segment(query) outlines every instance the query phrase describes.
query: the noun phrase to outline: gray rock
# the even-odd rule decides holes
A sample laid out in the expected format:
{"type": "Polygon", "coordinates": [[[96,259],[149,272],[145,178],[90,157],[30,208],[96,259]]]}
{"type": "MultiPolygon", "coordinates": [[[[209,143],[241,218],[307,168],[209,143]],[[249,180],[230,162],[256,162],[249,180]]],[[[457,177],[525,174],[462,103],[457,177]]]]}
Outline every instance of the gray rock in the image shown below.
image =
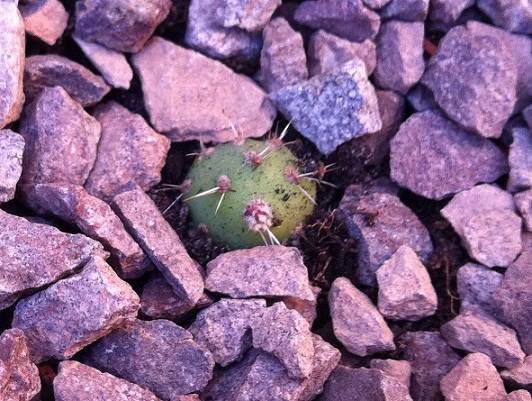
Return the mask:
{"type": "Polygon", "coordinates": [[[161,171],[166,161],[167,153],[170,147],[170,140],[154,131],[141,116],[131,112],[116,102],[110,102],[97,107],[93,114],[100,124],[102,128],[97,157],[86,183],[85,187],[90,194],[109,202],[113,197],[126,190],[132,189],[137,186],[146,191],[150,189],[161,180],[161,171]]]}
{"type": "Polygon", "coordinates": [[[260,58],[260,70],[257,75],[257,79],[263,88],[268,92],[275,91],[284,87],[302,82],[308,78],[307,63],[303,39],[300,33],[292,29],[287,21],[280,17],[269,22],[262,32],[263,38],[263,45],[260,58]]]}
{"type": "Polygon", "coordinates": [[[511,368],[516,366],[523,362],[525,355],[520,346],[515,331],[509,327],[497,321],[488,315],[479,311],[465,311],[453,319],[442,326],[440,330],[442,335],[451,346],[471,352],[481,352],[490,357],[492,362],[495,366],[502,367],[511,368]]]}
{"type": "Polygon", "coordinates": [[[160,271],[179,297],[188,302],[191,307],[198,301],[203,292],[204,283],[197,264],[188,254],[178,235],[164,218],[153,201],[140,188],[130,191],[124,192],[114,198],[112,206],[125,225],[129,232],[160,271]]]}
{"type": "Polygon", "coordinates": [[[31,56],[27,58],[24,70],[24,92],[28,102],[36,98],[44,89],[59,86],[63,88],[73,100],[85,107],[93,105],[99,102],[110,90],[110,88],[101,77],[96,75],[83,66],[64,57],[52,54],[31,56]]]}
{"type": "Polygon", "coordinates": [[[86,346],[128,322],[134,320],[140,305],[139,298],[128,283],[121,280],[104,260],[95,256],[87,263],[79,274],[63,279],[43,290],[18,302],[14,313],[12,326],[22,329],[26,335],[31,360],[38,363],[51,358],[60,359],[67,359],[86,346]]]}
{"type": "Polygon", "coordinates": [[[355,58],[361,59],[365,63],[367,77],[372,74],[377,64],[377,54],[375,42],[367,39],[360,43],[347,40],[322,30],[318,30],[311,37],[308,44],[309,70],[310,77],[323,73],[332,71],[339,68],[344,64],[355,58]]]}
{"type": "Polygon", "coordinates": [[[304,136],[312,141],[323,154],[330,154],[341,144],[353,138],[359,137],[365,134],[375,132],[382,128],[382,123],[379,115],[377,98],[373,87],[367,78],[365,66],[362,61],[356,59],[341,66],[341,68],[331,72],[318,75],[303,83],[285,87],[269,96],[287,119],[291,120],[293,125],[304,136]]]}
{"type": "Polygon", "coordinates": [[[452,24],[457,21],[460,16],[465,9],[474,5],[476,0],[432,0],[430,3],[430,7],[428,19],[432,23],[448,24],[452,24]]]}
{"type": "Polygon", "coordinates": [[[403,204],[396,195],[378,192],[362,195],[357,194],[355,185],[347,188],[339,207],[337,216],[345,225],[350,235],[358,241],[358,267],[355,273],[362,284],[376,286],[375,272],[401,245],[408,245],[416,252],[422,263],[426,263],[434,250],[427,230],[412,211],[403,204]]]}
{"type": "Polygon", "coordinates": [[[376,85],[389,90],[393,90],[403,94],[406,94],[412,86],[418,82],[424,72],[425,66],[423,54],[424,26],[422,22],[414,22],[412,23],[392,20],[382,25],[376,40],[377,46],[377,65],[374,73],[374,77],[376,85]]]}
{"type": "Polygon", "coordinates": [[[436,102],[430,89],[419,83],[414,86],[406,96],[409,103],[413,108],[417,112],[421,112],[433,109],[437,109],[439,108],[436,102]]]}
{"type": "Polygon", "coordinates": [[[490,361],[489,357],[481,353],[474,353],[468,355],[459,362],[441,381],[441,389],[446,400],[461,401],[500,401],[506,394],[503,383],[495,368],[490,361]]]}
{"type": "Polygon", "coordinates": [[[508,160],[509,158],[510,171],[507,189],[512,192],[516,192],[532,188],[532,156],[530,156],[532,149],[532,132],[525,128],[514,128],[512,132],[513,141],[510,147],[508,160]]]}
{"type": "Polygon", "coordinates": [[[393,334],[388,327],[382,316],[367,296],[351,284],[347,278],[340,277],[334,281],[329,292],[328,299],[331,311],[332,322],[335,336],[346,348],[350,352],[356,355],[361,356],[371,355],[375,353],[395,350],[395,345],[393,341],[393,334]]]}
{"type": "Polygon", "coordinates": [[[0,396],[3,400],[10,401],[18,401],[33,400],[41,390],[41,383],[37,366],[30,361],[28,348],[24,334],[20,329],[14,328],[13,329],[5,330],[0,336],[0,396]]]}
{"type": "Polygon", "coordinates": [[[236,74],[224,65],[190,50],[178,46],[160,38],[153,38],[143,50],[132,57],[133,64],[140,76],[144,94],[144,102],[152,124],[157,131],[167,134],[172,140],[181,141],[199,139],[205,142],[222,142],[240,140],[246,137],[256,137],[261,136],[270,129],[276,111],[264,92],[247,77],[236,74]],[[215,92],[207,88],[216,88],[215,92]]]}
{"type": "Polygon", "coordinates": [[[477,5],[486,15],[488,15],[494,24],[503,28],[508,31],[524,34],[532,34],[532,4],[529,2],[518,0],[478,0],[477,5]]]}
{"type": "Polygon", "coordinates": [[[513,388],[520,388],[532,392],[532,354],[527,355],[522,363],[511,369],[504,370],[500,372],[501,377],[505,383],[513,388]]]}
{"type": "Polygon", "coordinates": [[[66,234],[53,227],[42,224],[32,223],[21,217],[10,215],[0,210],[0,310],[8,307],[23,295],[50,284],[61,278],[71,274],[82,266],[93,256],[108,257],[101,244],[81,234],[66,234]]]}
{"type": "Polygon", "coordinates": [[[372,359],[370,362],[370,368],[375,369],[381,370],[387,376],[395,378],[398,382],[402,384],[408,388],[410,387],[411,373],[411,366],[410,362],[404,360],[382,359],[372,359]]]}
{"type": "Polygon", "coordinates": [[[281,3],[281,0],[262,0],[258,2],[249,0],[223,0],[221,7],[216,10],[216,18],[221,25],[227,28],[236,27],[251,32],[256,32],[262,30],[269,22],[274,12],[281,3]]]}
{"type": "Polygon", "coordinates": [[[493,292],[497,289],[503,279],[503,275],[481,265],[472,263],[468,263],[459,268],[456,278],[459,296],[461,303],[461,312],[471,309],[479,308],[491,315],[500,319],[500,314],[496,307],[492,297],[493,292]]]}
{"type": "Polygon", "coordinates": [[[111,49],[123,52],[134,53],[139,52],[152,35],[156,28],[167,16],[172,5],[171,0],[153,0],[146,2],[131,0],[81,0],[76,2],[76,17],[75,34],[80,38],[85,41],[98,43],[111,49]]]}
{"type": "Polygon", "coordinates": [[[84,363],[122,378],[150,390],[157,396],[166,400],[174,396],[187,394],[203,388],[212,377],[214,362],[210,353],[198,345],[188,331],[170,321],[164,320],[144,321],[136,320],[129,325],[119,328],[89,347],[88,351],[82,359],[84,363]]]}
{"type": "Polygon", "coordinates": [[[115,400],[126,399],[129,401],[161,401],[152,392],[137,385],[116,377],[75,361],[64,361],[59,364],[58,373],[53,382],[55,400],[58,401],[104,400],[115,400]]]}
{"type": "Polygon", "coordinates": [[[15,197],[16,186],[22,173],[22,165],[25,142],[22,136],[10,130],[0,130],[0,203],[7,202],[15,197]]]}
{"type": "Polygon", "coordinates": [[[62,3],[57,0],[46,0],[42,1],[34,1],[24,4],[20,4],[19,9],[23,19],[26,32],[31,35],[37,37],[50,46],[54,45],[64,32],[67,26],[69,15],[62,3]]]}
{"type": "Polygon", "coordinates": [[[391,178],[401,186],[405,187],[418,194],[428,198],[438,200],[458,192],[472,188],[478,182],[492,182],[509,171],[505,154],[495,145],[488,140],[464,131],[455,124],[436,111],[429,110],[421,113],[415,113],[401,125],[397,134],[390,143],[390,158],[391,178]],[[411,152],[414,145],[416,152],[411,152]]]}
{"type": "Polygon", "coordinates": [[[530,401],[532,400],[532,396],[529,391],[523,390],[517,390],[508,394],[500,400],[503,401],[530,401]]]}
{"type": "Polygon", "coordinates": [[[391,0],[384,9],[382,9],[379,13],[382,19],[389,19],[400,20],[409,22],[424,21],[427,16],[429,8],[429,0],[391,0]]]}
{"type": "Polygon", "coordinates": [[[523,219],[524,225],[527,231],[532,231],[532,189],[522,192],[516,193],[514,196],[514,201],[519,213],[523,219]]]}

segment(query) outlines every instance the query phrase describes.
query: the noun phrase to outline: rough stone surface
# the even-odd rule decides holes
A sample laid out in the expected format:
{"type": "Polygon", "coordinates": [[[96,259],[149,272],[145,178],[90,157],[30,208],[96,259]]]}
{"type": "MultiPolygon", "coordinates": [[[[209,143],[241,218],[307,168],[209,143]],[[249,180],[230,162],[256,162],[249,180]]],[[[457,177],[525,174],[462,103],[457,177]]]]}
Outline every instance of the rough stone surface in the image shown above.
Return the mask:
{"type": "Polygon", "coordinates": [[[24,23],[18,10],[16,1],[2,1],[0,4],[0,33],[0,54],[10,56],[0,58],[0,79],[2,82],[0,89],[0,129],[19,118],[24,103],[23,84],[23,73],[25,61],[25,40],[24,23]]]}
{"type": "Polygon", "coordinates": [[[111,401],[117,400],[140,401],[161,401],[153,393],[135,384],[113,376],[107,373],[103,373],[96,369],[75,361],[64,361],[59,364],[59,369],[58,374],[53,382],[55,401],[62,401],[108,400],[111,401]]]}
{"type": "Polygon", "coordinates": [[[406,97],[409,103],[413,108],[417,112],[421,112],[433,109],[437,109],[439,108],[435,100],[431,91],[427,87],[420,83],[418,83],[410,90],[406,97]]]}
{"type": "Polygon", "coordinates": [[[424,21],[427,16],[429,8],[429,0],[391,0],[385,8],[380,11],[381,18],[386,19],[393,19],[411,22],[418,21],[424,21]]]}
{"type": "Polygon", "coordinates": [[[116,330],[91,346],[83,359],[84,363],[139,385],[150,390],[157,396],[166,400],[177,395],[184,395],[203,388],[211,378],[214,362],[209,352],[197,345],[189,332],[172,322],[165,320],[143,321],[137,320],[132,323],[116,330]]]}
{"type": "Polygon", "coordinates": [[[88,194],[81,186],[65,184],[37,184],[28,196],[28,202],[34,210],[44,213],[49,213],[77,226],[86,235],[102,243],[107,251],[111,253],[110,262],[121,278],[128,279],[138,278],[149,269],[151,265],[139,246],[128,233],[123,224],[107,203],[88,194]]]}
{"type": "Polygon", "coordinates": [[[517,390],[508,394],[500,400],[503,401],[530,401],[532,400],[532,396],[529,391],[523,390],[517,390]]]}
{"type": "Polygon", "coordinates": [[[499,313],[492,298],[492,294],[499,286],[503,278],[503,275],[481,265],[471,263],[467,263],[458,269],[457,278],[457,282],[458,292],[461,303],[461,311],[463,312],[469,309],[479,308],[492,316],[499,317],[499,313]]]}
{"type": "Polygon", "coordinates": [[[390,160],[391,176],[394,181],[416,193],[425,197],[438,200],[458,192],[469,189],[479,182],[491,182],[508,172],[508,168],[506,156],[496,145],[485,139],[464,131],[455,124],[436,111],[429,110],[421,113],[415,113],[402,124],[397,134],[390,143],[390,160]]]}
{"type": "Polygon", "coordinates": [[[313,1],[305,1],[299,5],[294,16],[295,20],[300,23],[315,29],[322,29],[329,32],[346,39],[354,41],[361,42],[366,39],[375,37],[380,27],[380,19],[378,14],[371,10],[365,7],[361,0],[317,0],[313,1]]]}
{"type": "Polygon", "coordinates": [[[42,224],[32,223],[21,217],[10,215],[0,210],[0,310],[12,305],[21,296],[53,282],[72,273],[86,263],[92,255],[106,257],[107,255],[101,244],[81,234],[66,234],[53,227],[42,224]]]}
{"type": "Polygon", "coordinates": [[[95,42],[114,50],[131,53],[136,53],[141,49],[152,35],[156,28],[167,16],[171,7],[171,0],[152,0],[140,2],[132,0],[81,0],[76,3],[76,35],[86,41],[95,42]]]}
{"type": "Polygon", "coordinates": [[[380,9],[382,8],[390,2],[390,0],[362,0],[363,3],[368,7],[372,9],[380,9]]]}
{"type": "Polygon", "coordinates": [[[256,137],[261,136],[270,129],[276,111],[264,92],[249,78],[235,73],[224,65],[191,50],[185,49],[160,38],[153,38],[143,50],[132,57],[133,64],[140,76],[144,94],[144,102],[152,124],[158,132],[166,133],[172,140],[181,141],[199,139],[205,142],[213,141],[222,142],[240,140],[246,137],[256,137]]]}
{"type": "Polygon", "coordinates": [[[507,31],[524,34],[532,34],[532,5],[529,1],[513,0],[478,0],[477,5],[486,15],[488,15],[494,24],[503,28],[507,31]]]}
{"type": "Polygon", "coordinates": [[[367,296],[351,284],[347,278],[340,277],[333,282],[328,297],[335,336],[346,348],[350,352],[359,356],[365,356],[380,352],[390,351],[395,349],[395,345],[393,341],[393,334],[388,327],[382,316],[367,296]]]}
{"type": "Polygon", "coordinates": [[[530,189],[532,186],[532,132],[525,128],[515,128],[512,132],[513,141],[510,147],[509,155],[508,157],[510,168],[509,178],[507,186],[509,191],[514,192],[530,189]]]}
{"type": "Polygon", "coordinates": [[[264,29],[262,33],[263,37],[263,45],[260,58],[260,70],[256,78],[267,92],[275,91],[284,87],[304,81],[308,78],[307,63],[303,39],[300,33],[293,30],[285,19],[280,17],[272,20],[264,29]]]}
{"type": "Polygon", "coordinates": [[[392,20],[382,25],[377,38],[377,63],[374,75],[376,85],[382,88],[396,91],[405,95],[411,87],[418,82],[424,72],[425,66],[423,55],[424,26],[422,22],[414,22],[412,23],[392,20]]]}
{"type": "Polygon", "coordinates": [[[281,3],[281,0],[262,0],[258,2],[250,0],[223,0],[221,8],[217,10],[216,16],[218,21],[226,28],[236,27],[251,32],[261,31],[269,22],[274,12],[281,3]]]}
{"type": "Polygon", "coordinates": [[[210,351],[215,362],[225,367],[231,363],[240,360],[246,351],[252,344],[252,338],[250,328],[254,320],[260,318],[266,306],[265,300],[261,299],[238,300],[222,299],[216,303],[203,310],[197,315],[196,319],[188,329],[199,345],[210,351]]]}
{"type": "Polygon", "coordinates": [[[142,290],[141,297],[141,313],[152,319],[160,319],[175,320],[190,310],[193,306],[190,302],[178,296],[174,291],[171,285],[166,281],[162,275],[155,275],[147,281],[142,290]]]}
{"type": "Polygon", "coordinates": [[[22,136],[10,130],[0,130],[0,203],[6,202],[14,198],[17,183],[22,173],[22,165],[25,142],[22,136]]]}
{"type": "Polygon", "coordinates": [[[408,388],[410,387],[411,373],[411,366],[410,362],[404,360],[382,359],[372,359],[370,362],[370,368],[375,369],[381,370],[387,376],[395,378],[398,382],[402,384],[408,388]]]}
{"type": "Polygon", "coordinates": [[[59,281],[40,292],[18,302],[14,313],[12,326],[22,329],[26,335],[31,360],[38,363],[50,358],[67,359],[86,346],[128,322],[134,320],[140,305],[140,300],[129,284],[121,280],[104,260],[95,256],[86,264],[81,273],[59,281]]]}
{"type": "Polygon", "coordinates": [[[509,385],[513,388],[521,388],[532,392],[532,354],[526,356],[523,362],[519,365],[511,369],[501,371],[500,373],[501,377],[505,383],[509,385]]]}
{"type": "Polygon", "coordinates": [[[132,236],[137,241],[154,264],[162,273],[177,295],[188,302],[192,306],[198,301],[203,292],[204,283],[199,269],[195,261],[190,257],[177,234],[161,214],[154,202],[140,188],[130,191],[124,192],[114,198],[112,206],[132,236]]]}
{"type": "Polygon", "coordinates": [[[468,355],[459,362],[441,381],[441,388],[446,400],[461,401],[501,401],[506,394],[503,383],[495,368],[490,361],[489,357],[481,353],[474,353],[468,355]]]}
{"type": "Polygon", "coordinates": [[[43,1],[35,1],[20,5],[19,8],[24,22],[24,26],[27,33],[40,39],[47,44],[51,46],[55,44],[57,40],[61,37],[67,26],[69,15],[62,3],[57,0],[45,0],[43,1]]]}
{"type": "Polygon", "coordinates": [[[86,68],[79,64],[64,57],[52,54],[27,57],[24,72],[24,92],[28,102],[36,98],[44,89],[59,86],[63,88],[73,100],[85,107],[93,105],[99,102],[110,90],[110,88],[101,77],[96,75],[86,68]]]}
{"type": "Polygon", "coordinates": [[[527,231],[532,231],[532,189],[526,191],[514,194],[514,198],[515,204],[522,218],[524,223],[524,227],[525,227],[527,231]]]}
{"type": "Polygon", "coordinates": [[[170,140],[154,131],[141,116],[133,113],[115,102],[110,102],[97,107],[93,114],[102,126],[101,137],[98,147],[98,154],[93,168],[84,186],[89,193],[106,201],[110,202],[115,195],[138,186],[146,191],[158,183],[161,179],[161,171],[166,161],[167,153],[170,147],[170,140]]]}
{"type": "Polygon", "coordinates": [[[15,328],[6,330],[0,335],[0,399],[8,401],[20,401],[33,400],[41,390],[41,384],[38,369],[30,360],[29,353],[24,334],[20,329],[15,328]]]}
{"type": "Polygon", "coordinates": [[[315,298],[309,283],[307,269],[304,264],[300,252],[295,248],[280,246],[259,246],[250,249],[233,251],[222,254],[207,264],[207,275],[204,287],[210,291],[223,293],[235,298],[262,297],[293,297],[313,302],[315,298]]]}
{"type": "Polygon", "coordinates": [[[198,395],[196,394],[190,394],[188,395],[183,395],[177,396],[171,399],[171,401],[200,401],[200,399],[198,395]]]}
{"type": "Polygon", "coordinates": [[[317,316],[317,309],[318,297],[321,292],[321,288],[315,286],[311,286],[311,289],[314,295],[314,300],[304,300],[300,298],[294,297],[282,297],[281,299],[288,309],[292,309],[295,310],[302,316],[306,319],[308,323],[312,326],[317,316]]]}
{"type": "Polygon", "coordinates": [[[453,319],[442,326],[440,330],[442,335],[451,346],[471,352],[481,352],[489,356],[494,365],[500,367],[512,368],[522,363],[525,356],[519,344],[515,331],[492,318],[488,315],[478,311],[465,311],[453,319]]]}
{"type": "Polygon", "coordinates": [[[356,59],[344,64],[338,69],[331,72],[318,75],[303,83],[286,87],[269,95],[281,112],[294,126],[304,136],[312,141],[323,154],[330,154],[341,144],[351,139],[380,130],[382,125],[378,108],[378,103],[374,88],[367,78],[365,65],[361,60],[356,59]]]}
{"type": "Polygon", "coordinates": [[[451,24],[457,21],[459,17],[465,9],[474,5],[476,0],[432,0],[430,3],[430,7],[428,19],[434,24],[444,24],[446,25],[451,24]]]}
{"type": "Polygon", "coordinates": [[[322,30],[319,30],[311,36],[308,46],[308,53],[309,75],[313,76],[332,71],[340,67],[345,63],[355,58],[361,59],[365,63],[367,77],[371,75],[375,69],[377,61],[377,52],[375,43],[371,40],[367,39],[360,43],[347,40],[322,30]]]}
{"type": "Polygon", "coordinates": [[[358,267],[355,273],[362,284],[373,286],[376,285],[375,271],[403,245],[408,245],[416,252],[421,262],[425,263],[433,252],[433,248],[428,231],[422,224],[414,213],[403,204],[396,195],[377,192],[365,195],[358,195],[356,187],[350,186],[346,191],[338,209],[338,216],[348,229],[350,235],[358,241],[358,267]],[[372,218],[367,212],[375,213],[372,218]]]}

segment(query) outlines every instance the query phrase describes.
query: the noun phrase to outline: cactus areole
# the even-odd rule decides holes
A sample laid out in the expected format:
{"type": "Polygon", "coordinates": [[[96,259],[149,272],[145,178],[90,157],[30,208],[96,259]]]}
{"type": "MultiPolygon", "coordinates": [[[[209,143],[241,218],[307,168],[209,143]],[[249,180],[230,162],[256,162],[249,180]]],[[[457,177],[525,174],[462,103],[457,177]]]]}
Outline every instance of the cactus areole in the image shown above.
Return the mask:
{"type": "Polygon", "coordinates": [[[298,177],[299,169],[296,156],[286,147],[281,145],[275,139],[269,142],[247,140],[243,145],[227,144],[220,145],[206,156],[198,157],[193,164],[187,178],[192,181],[190,191],[186,194],[192,220],[197,224],[206,224],[214,241],[228,244],[231,249],[240,249],[267,244],[275,244],[287,239],[296,226],[301,223],[313,212],[316,193],[316,182],[306,174],[298,177]]]}

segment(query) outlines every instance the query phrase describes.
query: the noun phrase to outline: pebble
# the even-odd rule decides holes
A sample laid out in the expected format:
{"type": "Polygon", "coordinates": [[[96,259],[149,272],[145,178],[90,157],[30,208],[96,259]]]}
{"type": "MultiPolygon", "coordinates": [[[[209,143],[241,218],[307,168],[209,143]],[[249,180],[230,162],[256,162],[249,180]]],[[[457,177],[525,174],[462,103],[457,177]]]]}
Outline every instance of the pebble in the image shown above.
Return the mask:
{"type": "Polygon", "coordinates": [[[428,18],[432,24],[438,24],[450,25],[456,22],[464,10],[474,5],[476,0],[432,0],[430,3],[430,8],[428,18]]]}
{"type": "Polygon", "coordinates": [[[404,360],[382,359],[372,359],[370,362],[370,368],[380,370],[387,376],[395,378],[399,382],[409,389],[411,378],[411,366],[410,362],[404,360]]]}
{"type": "Polygon", "coordinates": [[[54,45],[63,34],[67,26],[69,15],[62,3],[57,0],[45,0],[43,1],[35,1],[20,4],[19,7],[24,23],[25,31],[31,35],[37,37],[50,46],[54,45]]]}
{"type": "Polygon", "coordinates": [[[507,185],[508,191],[513,192],[521,191],[532,188],[532,158],[530,155],[532,152],[532,133],[529,129],[523,128],[514,128],[512,132],[513,141],[510,147],[508,159],[510,168],[509,177],[507,185]]]}
{"type": "Polygon", "coordinates": [[[532,392],[532,354],[526,356],[523,362],[512,369],[503,370],[499,373],[504,382],[512,388],[520,388],[532,392]]]}
{"type": "Polygon", "coordinates": [[[523,34],[532,34],[532,5],[530,2],[518,0],[478,0],[477,5],[491,20],[494,24],[503,28],[508,31],[523,34]]]}
{"type": "Polygon", "coordinates": [[[15,197],[16,186],[22,173],[22,169],[23,155],[25,143],[24,138],[19,134],[7,129],[3,130],[0,130],[0,204],[9,201],[15,197]]]}
{"type": "Polygon", "coordinates": [[[461,312],[478,308],[495,317],[502,320],[499,312],[492,298],[493,293],[499,286],[503,279],[503,275],[484,266],[472,263],[468,263],[460,267],[456,276],[458,292],[461,303],[461,312]]]}
{"type": "Polygon", "coordinates": [[[427,17],[429,9],[429,0],[391,0],[379,13],[382,19],[387,19],[400,20],[408,22],[423,22],[427,17]]]}
{"type": "Polygon", "coordinates": [[[193,51],[176,45],[155,36],[142,51],[132,57],[132,62],[140,77],[144,98],[144,103],[150,117],[151,122],[157,131],[165,134],[175,141],[199,139],[204,142],[217,142],[238,141],[248,137],[260,137],[271,128],[276,112],[274,107],[260,88],[247,77],[237,74],[222,64],[193,51]]]}
{"type": "Polygon", "coordinates": [[[12,326],[22,329],[26,335],[31,360],[37,364],[52,358],[61,360],[69,358],[89,344],[106,335],[115,329],[135,319],[140,305],[140,300],[129,284],[121,280],[104,260],[95,256],[84,267],[80,273],[59,281],[42,291],[19,301],[14,311],[12,326]]]}

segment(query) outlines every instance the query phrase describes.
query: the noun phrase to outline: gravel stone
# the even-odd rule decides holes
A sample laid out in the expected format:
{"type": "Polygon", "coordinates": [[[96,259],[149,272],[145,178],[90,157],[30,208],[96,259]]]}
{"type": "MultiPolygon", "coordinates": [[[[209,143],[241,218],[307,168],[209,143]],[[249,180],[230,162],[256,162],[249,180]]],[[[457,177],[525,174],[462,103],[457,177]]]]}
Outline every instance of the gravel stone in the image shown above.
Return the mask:
{"type": "Polygon", "coordinates": [[[372,9],[380,9],[382,8],[390,2],[390,0],[362,0],[363,4],[372,9]]]}
{"type": "Polygon", "coordinates": [[[437,23],[448,25],[455,23],[465,9],[475,5],[475,0],[433,0],[430,2],[429,21],[433,24],[439,24],[437,23]]]}
{"type": "Polygon", "coordinates": [[[397,134],[390,143],[390,166],[392,179],[401,186],[430,199],[440,200],[452,194],[472,188],[478,182],[492,182],[509,171],[505,154],[495,145],[488,140],[464,131],[455,124],[437,112],[429,110],[421,113],[415,113],[402,124],[397,134]]]}
{"type": "Polygon", "coordinates": [[[0,130],[0,204],[9,201],[15,197],[16,186],[22,173],[22,165],[25,142],[24,138],[20,135],[10,130],[6,129],[7,130],[0,130]]]}
{"type": "Polygon", "coordinates": [[[204,387],[211,378],[214,362],[209,352],[200,347],[193,339],[191,333],[170,321],[164,320],[145,321],[136,320],[130,324],[114,331],[91,346],[83,359],[84,363],[122,378],[150,390],[157,396],[165,400],[169,399],[177,395],[184,395],[198,390],[204,387]]]}
{"type": "Polygon", "coordinates": [[[439,108],[435,100],[431,91],[427,87],[420,83],[418,83],[412,88],[406,96],[409,103],[416,112],[421,112],[425,111],[439,108]]]}
{"type": "Polygon", "coordinates": [[[172,4],[171,0],[151,0],[147,1],[129,0],[78,0],[76,4],[76,15],[75,34],[80,38],[85,41],[98,43],[108,48],[122,52],[133,53],[140,51],[148,40],[153,34],[157,26],[167,17],[172,4]]]}
{"type": "Polygon", "coordinates": [[[529,391],[523,390],[517,390],[508,394],[500,400],[503,401],[530,401],[532,400],[532,396],[529,391]]]}
{"type": "Polygon", "coordinates": [[[429,0],[391,0],[386,7],[379,12],[382,19],[390,19],[406,21],[408,22],[425,21],[428,14],[429,6],[429,0]]]}
{"type": "Polygon", "coordinates": [[[28,102],[36,98],[44,89],[59,86],[63,88],[73,100],[85,107],[93,105],[99,102],[110,90],[110,88],[101,77],[96,75],[86,68],[81,65],[66,58],[58,55],[49,54],[32,56],[27,58],[24,70],[24,92],[28,102]]]}
{"type": "Polygon", "coordinates": [[[203,279],[196,263],[188,254],[178,235],[164,218],[153,201],[140,188],[130,191],[124,192],[114,198],[112,206],[125,225],[129,232],[160,271],[179,297],[187,301],[191,307],[198,301],[203,292],[203,279]]]}
{"type": "Polygon", "coordinates": [[[355,287],[351,283],[347,278],[340,277],[333,282],[328,297],[335,336],[346,348],[350,352],[356,355],[361,356],[371,355],[375,353],[395,350],[395,345],[393,341],[393,334],[388,327],[382,316],[367,296],[355,287]]]}
{"type": "Polygon", "coordinates": [[[220,24],[227,28],[236,27],[251,32],[261,31],[269,22],[274,12],[281,5],[281,0],[263,0],[259,1],[249,0],[223,0],[222,7],[216,10],[216,16],[220,24]]]}
{"type": "Polygon", "coordinates": [[[515,204],[520,214],[523,219],[524,225],[527,231],[532,231],[532,190],[526,190],[528,191],[521,192],[514,195],[515,204]]]}
{"type": "Polygon", "coordinates": [[[501,377],[505,383],[513,388],[521,388],[532,392],[532,354],[525,356],[523,363],[511,369],[501,371],[500,373],[501,377]]]}
{"type": "Polygon", "coordinates": [[[282,302],[285,304],[288,309],[292,309],[296,311],[307,320],[308,323],[312,326],[317,316],[317,311],[318,297],[321,292],[321,288],[316,286],[311,286],[311,289],[314,295],[314,299],[312,301],[308,300],[304,300],[296,297],[285,297],[281,298],[282,302]]]}
{"type": "Polygon", "coordinates": [[[126,399],[129,401],[162,401],[151,392],[135,384],[116,377],[75,361],[64,361],[59,364],[59,372],[53,382],[55,401],[62,401],[107,400],[119,400],[126,399]]]}
{"type": "Polygon", "coordinates": [[[370,368],[375,369],[381,370],[385,375],[396,379],[400,383],[409,389],[411,378],[411,366],[410,362],[404,360],[382,359],[372,359],[370,362],[370,368]]]}
{"type": "Polygon", "coordinates": [[[170,146],[170,140],[154,131],[140,115],[134,114],[116,102],[110,102],[98,106],[93,114],[102,127],[101,138],[98,147],[98,154],[93,168],[84,186],[90,194],[109,202],[120,193],[138,186],[146,191],[161,181],[161,171],[166,161],[166,157],[170,146]]]}
{"type": "Polygon", "coordinates": [[[29,353],[24,334],[20,329],[14,328],[4,331],[0,336],[0,396],[2,400],[11,401],[25,401],[33,400],[41,390],[41,383],[37,366],[32,363],[29,358],[29,353]]]}
{"type": "Polygon", "coordinates": [[[12,326],[22,329],[26,335],[31,360],[37,363],[53,358],[62,360],[69,358],[87,345],[106,335],[118,327],[134,319],[140,306],[140,300],[129,284],[121,280],[104,260],[95,256],[86,264],[81,273],[61,280],[42,291],[19,301],[14,312],[12,326]]]}
{"type": "Polygon", "coordinates": [[[471,263],[467,263],[458,269],[457,278],[457,282],[458,292],[461,303],[461,313],[471,309],[479,308],[488,314],[498,318],[500,321],[500,315],[491,296],[499,286],[503,279],[503,275],[481,265],[471,263]]]}
{"type": "Polygon", "coordinates": [[[34,1],[24,4],[20,4],[19,7],[24,23],[25,31],[31,35],[37,37],[50,46],[54,45],[64,32],[67,26],[69,15],[62,3],[57,0],[46,0],[42,1],[34,1]]]}
{"type": "Polygon", "coordinates": [[[196,394],[190,394],[188,395],[183,395],[177,396],[171,399],[171,401],[200,401],[200,399],[198,395],[196,394]]]}
{"type": "Polygon", "coordinates": [[[304,136],[316,144],[319,151],[326,155],[330,154],[341,144],[357,137],[380,130],[382,125],[378,109],[378,103],[374,88],[367,78],[365,65],[360,59],[354,59],[353,61],[343,64],[340,69],[331,72],[318,75],[303,83],[286,87],[269,95],[285,117],[290,120],[294,126],[304,136]]]}
{"type": "Polygon", "coordinates": [[[8,307],[23,295],[54,282],[63,277],[71,274],[85,264],[91,256],[107,257],[107,253],[103,249],[101,244],[83,235],[62,233],[56,228],[42,224],[32,223],[21,217],[10,215],[0,210],[0,310],[8,307]]]}
{"type": "Polygon", "coordinates": [[[158,132],[166,133],[172,140],[181,141],[199,139],[205,142],[223,142],[241,140],[246,137],[256,137],[261,136],[270,129],[276,112],[274,107],[260,88],[247,77],[237,74],[222,64],[193,51],[178,46],[155,36],[142,51],[132,57],[133,64],[140,76],[144,94],[144,101],[152,124],[158,132]]]}
{"type": "Polygon", "coordinates": [[[382,25],[377,38],[377,63],[374,75],[376,85],[385,89],[397,91],[402,94],[406,94],[412,86],[418,82],[423,74],[425,67],[423,55],[424,26],[422,22],[414,22],[412,23],[392,20],[382,25]]]}
{"type": "Polygon", "coordinates": [[[509,178],[507,188],[510,192],[516,192],[532,188],[532,158],[530,155],[532,152],[532,133],[530,130],[523,128],[515,128],[512,132],[513,140],[509,152],[509,163],[510,167],[509,178]]]}
{"type": "Polygon", "coordinates": [[[519,0],[478,0],[477,5],[486,15],[488,15],[494,24],[503,28],[508,31],[524,34],[532,34],[532,5],[530,2],[519,0]]]}

